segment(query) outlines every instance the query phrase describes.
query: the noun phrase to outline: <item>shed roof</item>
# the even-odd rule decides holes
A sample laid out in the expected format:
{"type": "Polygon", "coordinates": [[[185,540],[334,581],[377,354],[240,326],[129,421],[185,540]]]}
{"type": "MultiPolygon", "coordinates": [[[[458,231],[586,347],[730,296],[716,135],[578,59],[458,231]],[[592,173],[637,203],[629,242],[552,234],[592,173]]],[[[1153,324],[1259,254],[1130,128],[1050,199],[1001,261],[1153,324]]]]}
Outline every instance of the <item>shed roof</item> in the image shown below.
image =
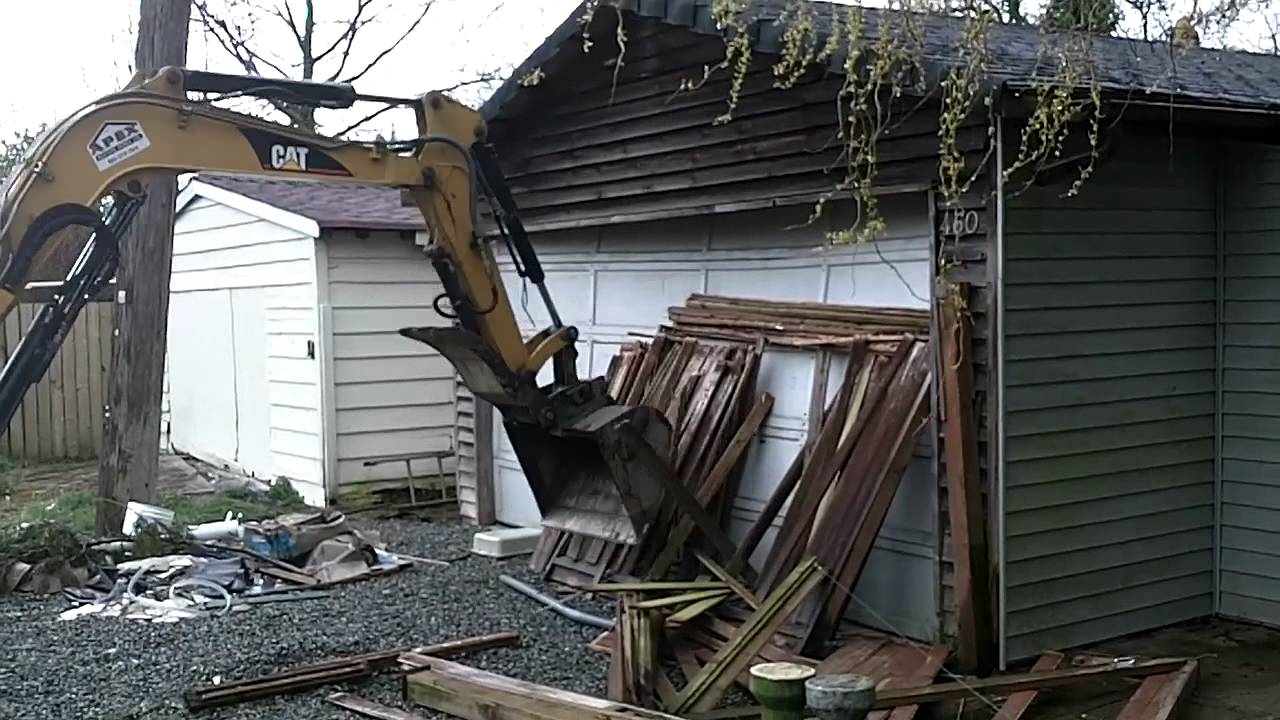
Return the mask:
{"type": "Polygon", "coordinates": [[[419,208],[402,206],[400,193],[397,189],[355,182],[325,181],[216,173],[200,173],[197,177],[199,181],[258,201],[312,220],[322,229],[418,230],[425,229],[425,224],[419,208]]]}
{"type": "MultiPolygon", "coordinates": [[[[1180,49],[1165,43],[1096,35],[1087,37],[1093,76],[1102,90],[1165,97],[1172,96],[1213,106],[1280,109],[1280,56],[1213,49],[1180,49]]],[[[1055,48],[1063,46],[1072,35],[1044,33],[1035,25],[994,25],[988,34],[989,82],[998,85],[1016,85],[1056,79],[1055,48]]],[[[526,91],[519,80],[548,63],[568,40],[581,34],[584,6],[580,5],[522,64],[482,107],[483,115],[491,120],[505,116],[508,103],[526,91]]],[[[616,0],[621,10],[700,33],[719,35],[707,0],[616,0]]],[[[925,63],[934,72],[956,65],[956,50],[962,43],[966,21],[960,18],[921,14],[925,63]]],[[[783,27],[777,22],[785,7],[784,0],[755,0],[751,12],[755,18],[753,48],[775,54],[781,49],[783,27]]],[[[818,36],[828,36],[834,24],[842,22],[848,6],[813,1],[818,36]]],[[[870,40],[898,13],[864,8],[864,29],[870,40]]],[[[838,71],[844,63],[843,50],[832,57],[830,68],[838,71]]],[[[597,13],[593,22],[608,22],[613,13],[597,13]]],[[[580,45],[564,49],[581,54],[580,45]]],[[[592,36],[607,39],[612,33],[592,36]]]]}

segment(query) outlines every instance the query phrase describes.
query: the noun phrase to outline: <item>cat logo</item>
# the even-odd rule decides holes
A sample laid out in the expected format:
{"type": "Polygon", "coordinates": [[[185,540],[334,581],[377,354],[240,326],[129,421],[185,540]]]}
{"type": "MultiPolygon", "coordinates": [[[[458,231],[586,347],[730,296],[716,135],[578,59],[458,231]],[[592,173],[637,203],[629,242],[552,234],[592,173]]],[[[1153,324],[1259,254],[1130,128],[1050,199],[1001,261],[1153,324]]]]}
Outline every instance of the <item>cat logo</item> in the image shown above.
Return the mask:
{"type": "Polygon", "coordinates": [[[290,146],[278,144],[273,144],[270,150],[270,160],[272,168],[276,170],[302,172],[308,172],[307,158],[310,148],[299,146],[290,146]]]}

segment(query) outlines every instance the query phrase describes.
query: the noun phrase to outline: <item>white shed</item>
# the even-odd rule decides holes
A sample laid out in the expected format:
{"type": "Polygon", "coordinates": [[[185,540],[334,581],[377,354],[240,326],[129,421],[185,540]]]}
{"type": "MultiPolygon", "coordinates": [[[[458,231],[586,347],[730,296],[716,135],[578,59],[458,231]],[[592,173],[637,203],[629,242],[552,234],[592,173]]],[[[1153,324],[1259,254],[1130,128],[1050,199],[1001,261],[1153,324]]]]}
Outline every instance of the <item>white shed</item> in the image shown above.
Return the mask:
{"type": "MultiPolygon", "coordinates": [[[[205,174],[193,178],[179,195],[171,282],[163,443],[175,450],[265,478],[288,477],[309,504],[326,505],[349,493],[405,486],[406,462],[388,457],[443,454],[443,473],[451,478],[455,404],[454,373],[449,363],[426,346],[398,335],[399,327],[447,323],[432,310],[432,301],[443,289],[422,250],[426,237],[419,211],[401,205],[398,191],[359,184],[205,174]]],[[[416,486],[423,487],[438,470],[435,457],[410,460],[416,486]]]]}

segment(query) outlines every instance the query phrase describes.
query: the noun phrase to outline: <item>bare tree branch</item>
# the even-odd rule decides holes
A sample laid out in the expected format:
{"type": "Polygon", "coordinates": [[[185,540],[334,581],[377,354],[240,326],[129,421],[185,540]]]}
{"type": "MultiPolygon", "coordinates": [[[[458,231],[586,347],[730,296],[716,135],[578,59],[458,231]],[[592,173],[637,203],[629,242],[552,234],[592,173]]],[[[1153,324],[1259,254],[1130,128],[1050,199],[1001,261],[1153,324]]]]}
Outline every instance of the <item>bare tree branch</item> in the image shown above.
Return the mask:
{"type": "Polygon", "coordinates": [[[318,63],[332,53],[346,40],[346,46],[344,56],[349,53],[354,38],[361,28],[373,21],[372,17],[362,21],[362,16],[366,9],[372,4],[372,0],[357,0],[356,9],[354,13],[343,32],[339,35],[329,47],[313,56],[318,63]]]}
{"type": "Polygon", "coordinates": [[[200,16],[201,22],[213,35],[226,52],[238,61],[247,72],[257,75],[262,75],[259,63],[273,70],[282,76],[289,76],[287,72],[278,65],[255,51],[247,45],[240,27],[233,28],[229,22],[210,11],[207,2],[201,1],[193,4],[200,16]]]}
{"type": "Polygon", "coordinates": [[[369,72],[383,59],[397,48],[422,22],[433,4],[433,0],[427,0],[423,4],[421,13],[397,39],[369,62],[362,70],[344,79],[343,82],[354,82],[369,72]]]}
{"type": "Polygon", "coordinates": [[[298,28],[287,0],[282,0],[284,11],[282,12],[279,5],[273,7],[272,12],[288,26],[300,48],[303,42],[302,36],[298,28]]]}
{"type": "MultiPolygon", "coordinates": [[[[499,77],[497,73],[485,72],[478,77],[456,83],[452,86],[435,89],[439,92],[450,92],[467,87],[491,82],[499,77]]],[[[401,106],[393,105],[386,105],[369,114],[352,124],[336,133],[335,136],[342,136],[369,121],[387,112],[401,106]]]]}

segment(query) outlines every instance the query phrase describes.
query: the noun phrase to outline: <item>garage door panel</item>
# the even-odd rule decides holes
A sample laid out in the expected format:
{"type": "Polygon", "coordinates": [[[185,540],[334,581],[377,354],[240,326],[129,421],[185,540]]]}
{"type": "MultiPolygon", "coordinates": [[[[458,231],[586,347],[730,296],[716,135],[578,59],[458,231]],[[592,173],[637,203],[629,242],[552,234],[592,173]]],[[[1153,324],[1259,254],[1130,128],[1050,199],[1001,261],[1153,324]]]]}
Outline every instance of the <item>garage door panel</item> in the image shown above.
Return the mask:
{"type": "Polygon", "coordinates": [[[803,435],[788,437],[775,435],[771,436],[760,435],[748,449],[738,490],[738,498],[742,501],[735,500],[735,509],[741,504],[741,510],[754,518],[753,507],[756,511],[770,499],[779,479],[783,477],[796,455],[803,450],[804,442],[803,435]]]}
{"type": "Polygon", "coordinates": [[[917,257],[907,260],[892,260],[888,263],[879,262],[831,265],[825,300],[834,303],[863,305],[928,308],[930,269],[927,257],[917,257]]]}
{"type": "MultiPolygon", "coordinates": [[[[890,217],[891,236],[879,253],[867,246],[810,250],[825,245],[824,227],[814,226],[786,232],[785,226],[804,222],[808,208],[641,224],[610,228],[596,239],[582,239],[577,253],[565,249],[549,266],[559,273],[548,282],[562,312],[591,320],[577,322],[581,335],[579,371],[583,376],[602,376],[623,343],[639,339],[629,333],[651,334],[658,325],[668,322],[667,310],[697,292],[777,300],[925,307],[929,284],[929,220],[923,198],[909,203],[885,203],[885,207],[915,208],[921,215],[900,222],[890,217]],[[884,264],[879,254],[891,260],[893,267],[884,264]]],[[[895,626],[925,641],[937,638],[936,544],[937,502],[929,447],[924,445],[907,471],[857,591],[867,605],[853,604],[849,614],[880,628],[895,626]]],[[[805,442],[809,432],[817,352],[771,347],[764,352],[757,379],[757,392],[769,392],[776,399],[772,410],[747,451],[737,493],[730,506],[727,532],[736,540],[743,538],[805,442]]],[[[495,418],[495,501],[501,522],[536,526],[540,522],[535,503],[499,419],[495,418]]],[[[848,353],[830,353],[827,369],[826,402],[835,397],[845,373],[848,353]]],[[[529,300],[536,324],[531,325],[518,306],[519,284],[511,273],[504,275],[524,329],[547,322],[534,293],[529,300]]],[[[757,568],[763,564],[786,510],[785,504],[750,559],[757,568]]],[[[549,370],[538,377],[543,382],[551,380],[549,370]]],[[[541,234],[533,239],[542,251],[541,234]]]]}
{"type": "Polygon", "coordinates": [[[608,369],[610,363],[620,350],[622,344],[611,342],[591,342],[589,374],[591,377],[604,376],[608,369]]]}
{"type": "Polygon", "coordinates": [[[928,446],[923,444],[917,450],[916,456],[904,472],[899,487],[885,519],[883,534],[893,536],[907,542],[928,545],[934,536],[937,520],[936,511],[937,505],[933,500],[936,496],[936,486],[933,475],[933,464],[928,454],[928,446]]]}
{"type": "Polygon", "coordinates": [[[669,306],[683,304],[690,294],[701,292],[703,287],[703,272],[699,270],[646,269],[642,270],[598,270],[595,303],[595,324],[633,326],[650,329],[668,321],[667,310],[669,306]]]}
{"type": "Polygon", "coordinates": [[[902,633],[910,637],[921,638],[935,637],[940,629],[937,617],[934,566],[933,558],[899,546],[890,549],[883,540],[878,540],[871,553],[855,587],[854,598],[850,602],[845,616],[862,624],[902,633]]]}
{"type": "Polygon", "coordinates": [[[763,354],[757,376],[756,393],[768,392],[774,396],[774,405],[768,417],[769,425],[780,428],[790,428],[803,431],[808,428],[811,390],[814,379],[814,357],[812,353],[796,351],[769,349],[763,354]]]}
{"type": "MultiPolygon", "coordinates": [[[[545,272],[545,281],[562,319],[565,323],[580,326],[589,325],[592,321],[592,280],[590,271],[549,271],[545,272]]],[[[519,325],[526,330],[540,329],[550,325],[551,321],[536,287],[531,283],[525,285],[523,280],[513,272],[502,272],[502,278],[519,325]]]]}
{"type": "Polygon", "coordinates": [[[712,267],[707,274],[707,291],[712,294],[775,300],[807,301],[812,302],[821,301],[825,284],[825,269],[820,265],[797,267],[759,267],[760,263],[756,263],[757,269],[712,267]]]}

